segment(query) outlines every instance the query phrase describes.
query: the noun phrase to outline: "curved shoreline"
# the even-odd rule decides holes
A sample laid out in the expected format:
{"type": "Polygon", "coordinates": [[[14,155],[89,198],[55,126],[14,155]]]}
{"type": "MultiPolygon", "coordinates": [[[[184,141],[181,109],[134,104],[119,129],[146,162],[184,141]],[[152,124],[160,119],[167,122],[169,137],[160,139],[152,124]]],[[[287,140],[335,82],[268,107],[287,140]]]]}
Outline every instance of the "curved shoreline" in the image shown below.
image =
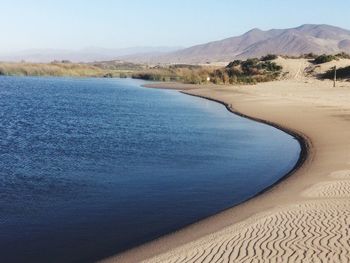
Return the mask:
{"type": "MultiPolygon", "coordinates": [[[[231,104],[229,104],[224,101],[218,100],[208,97],[198,95],[194,95],[181,90],[178,92],[191,96],[193,96],[211,101],[221,104],[226,107],[228,111],[236,115],[250,120],[268,125],[288,134],[293,137],[297,140],[300,146],[300,150],[299,157],[293,168],[274,183],[267,187],[250,198],[242,202],[242,203],[256,197],[272,188],[276,185],[290,176],[300,168],[301,168],[309,156],[309,153],[312,147],[312,142],[310,138],[300,132],[293,130],[278,124],[261,119],[250,116],[240,112],[234,109],[231,104]]],[[[240,203],[236,204],[239,205],[240,203]]]]}
{"type": "MultiPolygon", "coordinates": [[[[234,209],[239,209],[240,206],[245,204],[250,201],[255,199],[272,189],[294,174],[307,163],[307,161],[312,159],[312,152],[314,151],[311,139],[303,133],[274,122],[248,115],[241,112],[232,107],[232,104],[225,101],[206,96],[189,93],[189,91],[194,90],[191,86],[180,89],[175,87],[165,88],[156,84],[155,86],[151,84],[152,85],[142,85],[147,88],[165,89],[176,90],[183,94],[209,100],[221,104],[230,112],[244,118],[271,126],[279,130],[288,134],[297,140],[300,146],[300,151],[298,160],[290,171],[281,177],[275,182],[262,190],[253,196],[231,207],[210,216],[188,225],[180,229],[162,236],[146,243],[131,249],[127,250],[109,258],[103,260],[100,262],[133,262],[145,260],[153,257],[192,241],[199,238],[192,238],[184,242],[178,242],[174,245],[172,244],[167,248],[156,251],[161,246],[157,243],[169,242],[167,239],[176,239],[176,236],[185,231],[191,231],[200,224],[206,224],[207,221],[216,220],[218,216],[230,212],[234,209]]],[[[213,233],[213,232],[210,231],[204,235],[213,233]]],[[[238,223],[243,220],[238,220],[238,223]]]]}

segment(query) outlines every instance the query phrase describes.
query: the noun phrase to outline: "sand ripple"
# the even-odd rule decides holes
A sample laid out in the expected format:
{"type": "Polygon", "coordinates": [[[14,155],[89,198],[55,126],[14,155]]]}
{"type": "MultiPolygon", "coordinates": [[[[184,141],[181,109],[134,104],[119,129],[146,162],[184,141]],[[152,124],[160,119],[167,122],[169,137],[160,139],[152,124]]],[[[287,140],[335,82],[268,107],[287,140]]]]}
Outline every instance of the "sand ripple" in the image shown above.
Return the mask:
{"type": "Polygon", "coordinates": [[[339,170],[341,171],[336,171],[332,173],[331,174],[330,176],[334,178],[343,179],[350,179],[350,170],[339,170]]]}
{"type": "Polygon", "coordinates": [[[221,231],[185,245],[172,251],[144,262],[239,262],[350,262],[350,200],[342,200],[317,200],[288,206],[284,208],[277,208],[269,212],[257,215],[241,223],[229,227],[221,231]]]}
{"type": "Polygon", "coordinates": [[[316,198],[320,198],[331,197],[335,198],[350,197],[350,180],[340,180],[336,181],[328,181],[319,183],[314,185],[305,191],[304,191],[302,195],[306,197],[316,198]]]}

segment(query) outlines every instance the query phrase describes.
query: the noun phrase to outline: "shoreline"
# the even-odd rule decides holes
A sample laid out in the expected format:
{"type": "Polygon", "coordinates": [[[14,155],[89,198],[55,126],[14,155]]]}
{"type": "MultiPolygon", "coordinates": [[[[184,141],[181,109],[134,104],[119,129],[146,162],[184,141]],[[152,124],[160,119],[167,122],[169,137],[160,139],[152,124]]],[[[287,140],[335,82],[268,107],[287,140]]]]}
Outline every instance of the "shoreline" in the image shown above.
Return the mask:
{"type": "MultiPolygon", "coordinates": [[[[285,174],[278,180],[274,183],[267,187],[248,199],[242,202],[237,204],[238,205],[256,197],[272,188],[276,185],[290,176],[300,168],[301,168],[309,156],[309,154],[312,149],[312,142],[310,138],[303,134],[299,132],[286,127],[284,127],[276,123],[271,122],[261,119],[252,117],[240,112],[235,110],[232,106],[224,101],[213,99],[212,98],[198,95],[193,95],[183,90],[178,91],[183,94],[200,98],[215,102],[221,104],[231,113],[236,115],[250,120],[268,125],[288,134],[298,141],[300,148],[299,158],[291,170],[285,174]]],[[[227,209],[232,209],[235,205],[227,209]]]]}
{"type": "MultiPolygon", "coordinates": [[[[327,174],[320,176],[319,166],[323,167],[322,160],[325,151],[322,144],[327,136],[328,129],[320,129],[319,136],[313,125],[307,122],[317,115],[319,119],[331,120],[338,123],[338,119],[325,117],[322,113],[332,111],[333,105],[325,105],[321,95],[316,108],[312,106],[312,114],[304,114],[305,121],[292,112],[297,111],[301,113],[310,111],[311,107],[306,104],[302,96],[298,101],[292,96],[286,100],[284,92],[280,87],[275,93],[274,89],[267,97],[265,91],[260,95],[258,88],[248,87],[204,87],[182,90],[179,83],[180,92],[210,100],[223,104],[229,111],[240,116],[271,125],[291,135],[298,140],[301,147],[300,157],[294,168],[277,182],[249,200],[175,232],[105,260],[105,262],[135,262],[156,256],[151,262],[163,262],[156,259],[168,259],[159,255],[169,251],[175,251],[184,254],[194,249],[199,240],[212,238],[216,233],[248,221],[258,215],[279,207],[287,207],[291,204],[307,201],[315,198],[305,198],[304,191],[323,179],[328,178],[327,174]],[[277,91],[281,93],[280,102],[277,106],[279,110],[283,109],[284,112],[275,111],[276,105],[276,96],[277,91]],[[264,110],[260,110],[263,103],[268,105],[264,110]],[[303,124],[308,124],[306,130],[303,124]],[[285,115],[289,116],[289,122],[285,115]],[[288,110],[283,108],[288,106],[288,110]],[[285,190],[290,188],[290,192],[285,190]]],[[[290,83],[283,81],[258,85],[259,89],[270,91],[269,86],[275,88],[279,85],[293,86],[292,91],[297,87],[313,87],[317,85],[297,82],[290,83]]],[[[341,142],[344,136],[342,126],[348,127],[348,123],[344,123],[342,119],[341,128],[336,130],[343,136],[342,138],[333,137],[334,142],[341,142]]],[[[332,127],[332,123],[324,123],[317,120],[316,124],[321,127],[328,126],[332,127]]],[[[334,101],[327,101],[328,104],[340,104],[335,97],[334,101]]],[[[333,157],[333,169],[339,165],[333,157]]],[[[327,93],[335,91],[321,88],[327,93]]],[[[344,105],[340,105],[340,111],[344,112],[344,105]]],[[[154,84],[163,88],[164,84],[154,84]]],[[[344,163],[350,164],[350,159],[344,163]]],[[[174,254],[169,252],[168,257],[174,254]]],[[[310,92],[306,90],[302,92],[310,92]]]]}

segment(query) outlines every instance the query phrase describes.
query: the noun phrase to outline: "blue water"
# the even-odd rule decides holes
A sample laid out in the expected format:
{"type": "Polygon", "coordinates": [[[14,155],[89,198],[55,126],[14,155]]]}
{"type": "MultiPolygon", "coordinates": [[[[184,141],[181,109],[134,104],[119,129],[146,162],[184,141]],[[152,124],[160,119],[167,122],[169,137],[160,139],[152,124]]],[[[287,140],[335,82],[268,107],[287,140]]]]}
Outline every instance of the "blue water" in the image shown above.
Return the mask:
{"type": "Polygon", "coordinates": [[[229,112],[220,104],[170,91],[140,88],[141,81],[106,79],[35,78],[0,77],[0,262],[83,262],[97,260],[150,240],[225,209],[245,200],[277,181],[293,167],[299,158],[300,144],[292,137],[272,127],[236,116],[229,112]]]}

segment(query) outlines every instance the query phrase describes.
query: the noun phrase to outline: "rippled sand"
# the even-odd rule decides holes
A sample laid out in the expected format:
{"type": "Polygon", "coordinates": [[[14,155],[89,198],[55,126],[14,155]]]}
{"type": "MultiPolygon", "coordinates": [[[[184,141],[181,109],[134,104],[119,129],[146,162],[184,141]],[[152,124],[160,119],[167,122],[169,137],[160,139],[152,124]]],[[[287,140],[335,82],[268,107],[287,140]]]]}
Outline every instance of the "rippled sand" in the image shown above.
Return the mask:
{"type": "Polygon", "coordinates": [[[350,196],[350,177],[349,180],[343,180],[320,183],[305,191],[304,195],[308,197],[329,198],[326,200],[322,199],[303,202],[283,207],[279,207],[252,217],[242,222],[183,246],[170,252],[144,262],[243,262],[259,262],[263,261],[274,262],[317,262],[321,260],[331,262],[350,262],[350,199],[346,198],[350,196]]]}

